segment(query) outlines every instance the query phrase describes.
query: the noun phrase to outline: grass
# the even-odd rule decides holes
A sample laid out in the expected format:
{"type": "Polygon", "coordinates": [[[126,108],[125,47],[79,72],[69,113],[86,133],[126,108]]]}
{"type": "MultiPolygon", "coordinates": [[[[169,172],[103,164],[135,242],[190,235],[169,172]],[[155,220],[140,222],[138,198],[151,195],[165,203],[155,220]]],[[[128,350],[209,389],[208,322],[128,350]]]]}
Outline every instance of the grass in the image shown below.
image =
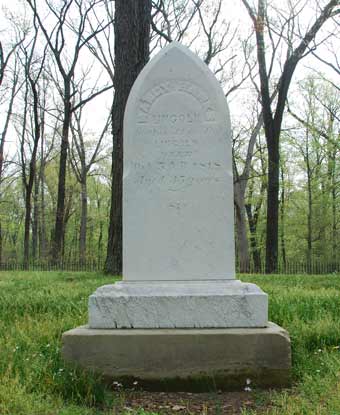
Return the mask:
{"type": "MultiPolygon", "coordinates": [[[[111,415],[119,412],[117,408],[123,407],[124,397],[123,393],[113,393],[100,384],[99,379],[65,364],[60,357],[60,343],[62,332],[87,322],[87,297],[100,285],[112,282],[112,278],[93,273],[31,272],[1,272],[0,280],[0,415],[111,415]]],[[[259,410],[245,410],[244,414],[297,414],[340,415],[340,275],[316,276],[285,276],[242,276],[242,280],[256,283],[270,295],[270,319],[288,330],[292,341],[294,386],[288,390],[269,392],[253,391],[259,410]]],[[[141,410],[134,415],[152,415],[141,410]]]]}

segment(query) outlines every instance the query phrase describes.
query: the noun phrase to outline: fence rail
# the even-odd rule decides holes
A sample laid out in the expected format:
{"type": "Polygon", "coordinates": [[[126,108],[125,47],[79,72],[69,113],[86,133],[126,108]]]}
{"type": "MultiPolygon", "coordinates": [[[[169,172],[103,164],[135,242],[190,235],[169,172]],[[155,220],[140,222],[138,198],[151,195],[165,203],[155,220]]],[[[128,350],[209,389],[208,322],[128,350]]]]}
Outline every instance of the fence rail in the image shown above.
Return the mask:
{"type": "MultiPolygon", "coordinates": [[[[0,271],[19,271],[23,270],[38,271],[69,271],[98,272],[102,272],[104,267],[103,261],[92,260],[82,261],[72,261],[66,260],[64,261],[37,261],[29,263],[27,268],[23,262],[8,261],[0,263],[0,271]]],[[[305,262],[291,262],[287,261],[286,263],[278,263],[278,274],[319,274],[340,273],[340,262],[331,262],[313,261],[309,263],[305,262]]],[[[253,263],[243,264],[237,261],[236,266],[236,272],[254,274],[265,274],[265,264],[255,267],[253,263]]]]}
{"type": "MultiPolygon", "coordinates": [[[[316,261],[306,262],[288,261],[284,263],[280,262],[279,261],[277,274],[321,274],[340,273],[340,262],[330,262],[316,261]]],[[[252,263],[243,264],[243,263],[237,262],[236,267],[237,272],[255,274],[261,274],[265,273],[265,264],[263,263],[257,266],[252,263]]]]}
{"type": "Polygon", "coordinates": [[[0,263],[0,271],[18,271],[22,270],[39,271],[79,271],[98,272],[103,271],[104,265],[102,261],[90,260],[92,261],[52,261],[32,262],[27,265],[22,262],[16,262],[12,261],[0,263]]]}

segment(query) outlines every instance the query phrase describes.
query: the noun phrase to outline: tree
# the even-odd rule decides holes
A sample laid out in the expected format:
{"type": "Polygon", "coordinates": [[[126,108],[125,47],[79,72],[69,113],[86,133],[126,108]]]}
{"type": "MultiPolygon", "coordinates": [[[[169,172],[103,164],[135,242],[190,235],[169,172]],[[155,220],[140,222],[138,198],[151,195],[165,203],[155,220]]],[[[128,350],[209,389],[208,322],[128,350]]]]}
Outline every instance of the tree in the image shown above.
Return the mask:
{"type": "MultiPolygon", "coordinates": [[[[62,258],[63,246],[63,236],[65,232],[65,191],[68,153],[69,145],[69,136],[72,114],[76,110],[86,102],[105,91],[113,87],[112,85],[106,86],[92,94],[91,96],[84,98],[82,102],[74,103],[73,98],[75,92],[72,88],[76,69],[79,59],[81,51],[86,44],[99,33],[103,31],[111,22],[103,26],[100,22],[96,28],[87,34],[86,30],[89,16],[93,10],[98,4],[102,4],[102,0],[72,0],[65,2],[58,6],[51,3],[47,0],[45,2],[56,22],[50,31],[40,14],[38,10],[36,0],[26,0],[30,7],[39,25],[54,59],[60,76],[62,81],[63,87],[58,88],[60,94],[63,102],[63,111],[61,141],[58,177],[58,191],[57,204],[52,253],[53,258],[58,259],[62,258]],[[73,32],[75,35],[74,40],[73,55],[68,57],[65,51],[67,46],[66,37],[66,32],[73,32]]],[[[59,85],[59,80],[54,78],[57,88],[59,85]]]]}
{"type": "Polygon", "coordinates": [[[309,47],[324,24],[328,19],[340,13],[339,0],[330,0],[322,10],[297,45],[293,46],[293,38],[296,32],[297,18],[298,12],[292,6],[289,15],[277,32],[274,25],[269,21],[268,12],[265,0],[259,0],[257,10],[250,6],[247,0],[242,0],[253,23],[256,40],[258,68],[260,82],[261,100],[268,157],[267,217],[266,232],[266,273],[272,273],[277,271],[278,259],[278,249],[279,193],[279,174],[280,170],[279,159],[280,137],[284,111],[289,88],[298,63],[309,51],[309,47]],[[287,55],[282,66],[282,71],[277,82],[278,94],[276,102],[272,104],[270,96],[270,84],[275,55],[278,50],[279,42],[285,38],[287,43],[287,55]],[[268,38],[272,48],[271,62],[267,67],[267,55],[265,29],[268,29],[268,38]],[[287,30],[286,36],[284,36],[284,30],[287,30]],[[278,35],[275,41],[275,31],[278,35]]]}
{"type": "MultiPolygon", "coordinates": [[[[80,219],[79,242],[79,257],[81,262],[85,262],[86,258],[87,223],[87,213],[88,195],[87,180],[91,170],[96,162],[97,162],[101,152],[103,139],[108,130],[110,117],[105,124],[97,140],[91,155],[89,155],[90,146],[86,139],[84,132],[84,128],[82,124],[82,119],[84,106],[83,106],[73,113],[73,120],[71,124],[72,137],[71,154],[71,158],[70,158],[72,169],[81,188],[81,208],[80,219]]],[[[81,96],[84,85],[85,76],[79,85],[78,92],[81,96]]],[[[91,136],[93,142],[93,136],[91,136]]]]}
{"type": "Polygon", "coordinates": [[[43,72],[46,54],[45,49],[41,58],[35,56],[39,30],[37,24],[35,17],[34,20],[34,33],[33,37],[28,43],[28,45],[23,45],[19,48],[23,55],[22,64],[24,69],[24,73],[26,86],[24,102],[24,111],[22,123],[21,145],[20,150],[22,170],[22,175],[25,197],[25,214],[24,237],[24,268],[28,270],[30,255],[30,232],[32,209],[32,194],[33,188],[36,178],[36,167],[37,155],[39,147],[39,141],[41,136],[40,103],[40,95],[41,89],[38,83],[43,72]],[[31,115],[31,121],[32,127],[27,135],[31,138],[28,139],[31,154],[28,169],[26,167],[25,150],[27,114],[31,115]],[[31,105],[29,106],[29,101],[30,99],[31,105]]]}
{"type": "MultiPolygon", "coordinates": [[[[9,126],[13,113],[13,107],[15,98],[21,87],[19,80],[20,71],[19,66],[15,52],[24,40],[26,33],[19,30],[20,31],[16,31],[17,35],[17,39],[14,43],[10,45],[6,51],[2,41],[0,41],[0,73],[1,103],[7,101],[7,106],[5,120],[0,132],[0,188],[2,185],[4,168],[5,154],[5,144],[9,126]],[[5,85],[4,80],[8,79],[7,72],[12,72],[11,80],[9,82],[9,86],[5,85]],[[12,58],[14,56],[14,67],[9,69],[9,64],[12,58]],[[7,94],[9,89],[9,95],[7,94]]],[[[2,261],[2,257],[3,239],[1,217],[0,219],[0,264],[2,261]]],[[[0,200],[2,193],[0,190],[0,200]]]]}
{"type": "Polygon", "coordinates": [[[334,263],[337,259],[338,245],[338,220],[339,170],[337,162],[340,150],[339,137],[340,109],[338,89],[325,82],[320,82],[312,77],[300,83],[300,87],[303,99],[302,103],[293,105],[295,109],[289,104],[288,111],[298,123],[291,140],[293,145],[302,156],[304,169],[307,179],[307,226],[306,239],[307,243],[306,256],[308,269],[311,269],[314,247],[315,243],[322,238],[322,244],[331,255],[323,254],[324,257],[328,256],[334,263]],[[329,234],[329,243],[325,240],[329,234]]]}
{"type": "Polygon", "coordinates": [[[111,198],[110,219],[105,269],[106,273],[122,274],[122,184],[123,162],[123,120],[125,107],[129,93],[133,84],[141,70],[147,62],[149,58],[150,24],[151,14],[151,0],[116,0],[115,11],[115,70],[114,85],[115,93],[112,112],[112,132],[113,140],[112,163],[112,181],[111,198]]]}
{"type": "Polygon", "coordinates": [[[258,157],[259,171],[256,171],[255,166],[252,166],[251,177],[248,177],[249,183],[247,195],[247,201],[245,205],[248,221],[250,237],[250,241],[251,253],[253,258],[254,270],[256,272],[262,272],[261,250],[259,246],[257,230],[266,188],[266,179],[265,174],[266,166],[266,162],[264,154],[264,149],[261,142],[256,143],[258,157]],[[255,195],[255,179],[260,178],[260,183],[257,195],[255,195]]]}
{"type": "MultiPolygon", "coordinates": [[[[249,139],[247,145],[246,154],[242,171],[240,174],[236,156],[235,148],[233,145],[234,181],[234,199],[235,213],[237,237],[238,254],[240,266],[240,272],[249,272],[249,267],[250,263],[248,243],[246,220],[245,213],[247,208],[246,203],[246,190],[250,174],[252,161],[257,138],[263,125],[263,118],[261,113],[257,118],[256,124],[250,128],[252,129],[246,131],[247,135],[249,134],[249,139]]],[[[251,233],[254,228],[249,221],[251,233]]],[[[248,220],[249,218],[249,212],[248,214],[248,220]]]]}

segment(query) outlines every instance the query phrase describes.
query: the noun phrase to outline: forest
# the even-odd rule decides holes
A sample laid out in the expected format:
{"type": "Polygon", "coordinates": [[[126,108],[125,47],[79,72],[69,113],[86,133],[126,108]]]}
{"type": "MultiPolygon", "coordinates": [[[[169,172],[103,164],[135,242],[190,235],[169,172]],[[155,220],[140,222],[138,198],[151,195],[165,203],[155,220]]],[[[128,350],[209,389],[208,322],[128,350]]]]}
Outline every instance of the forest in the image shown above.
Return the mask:
{"type": "Polygon", "coordinates": [[[2,268],[19,265],[27,269],[37,264],[51,266],[63,263],[85,264],[114,273],[121,273],[121,223],[122,119],[128,92],[143,65],[168,43],[176,40],[189,47],[207,64],[220,82],[230,107],[232,130],[236,251],[239,271],[275,272],[279,270],[322,271],[340,271],[340,67],[340,0],[286,0],[282,1],[214,0],[66,0],[16,0],[1,9],[0,56],[0,261],[2,268]]]}

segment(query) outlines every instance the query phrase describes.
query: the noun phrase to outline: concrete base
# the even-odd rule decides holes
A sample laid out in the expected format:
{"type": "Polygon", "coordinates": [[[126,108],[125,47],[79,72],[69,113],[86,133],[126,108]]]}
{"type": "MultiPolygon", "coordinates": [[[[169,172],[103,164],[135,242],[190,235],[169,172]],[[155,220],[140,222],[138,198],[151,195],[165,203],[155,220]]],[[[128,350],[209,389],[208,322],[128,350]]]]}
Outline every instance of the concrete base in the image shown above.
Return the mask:
{"type": "Polygon", "coordinates": [[[134,282],[121,281],[114,284],[100,287],[89,298],[89,327],[102,329],[121,328],[149,329],[160,328],[213,328],[266,327],[268,320],[268,297],[259,287],[254,284],[242,282],[238,280],[214,280],[210,281],[168,281],[154,282],[150,281],[134,282]]]}
{"type": "Polygon", "coordinates": [[[128,387],[137,381],[139,386],[146,389],[169,391],[169,390],[188,391],[231,390],[242,390],[247,384],[247,378],[251,381],[250,387],[279,387],[288,386],[290,381],[291,357],[290,339],[287,331],[270,322],[266,328],[221,329],[125,329],[90,329],[86,326],[73,329],[63,334],[63,345],[62,354],[65,360],[75,363],[84,368],[101,374],[113,381],[117,381],[128,387]]]}

